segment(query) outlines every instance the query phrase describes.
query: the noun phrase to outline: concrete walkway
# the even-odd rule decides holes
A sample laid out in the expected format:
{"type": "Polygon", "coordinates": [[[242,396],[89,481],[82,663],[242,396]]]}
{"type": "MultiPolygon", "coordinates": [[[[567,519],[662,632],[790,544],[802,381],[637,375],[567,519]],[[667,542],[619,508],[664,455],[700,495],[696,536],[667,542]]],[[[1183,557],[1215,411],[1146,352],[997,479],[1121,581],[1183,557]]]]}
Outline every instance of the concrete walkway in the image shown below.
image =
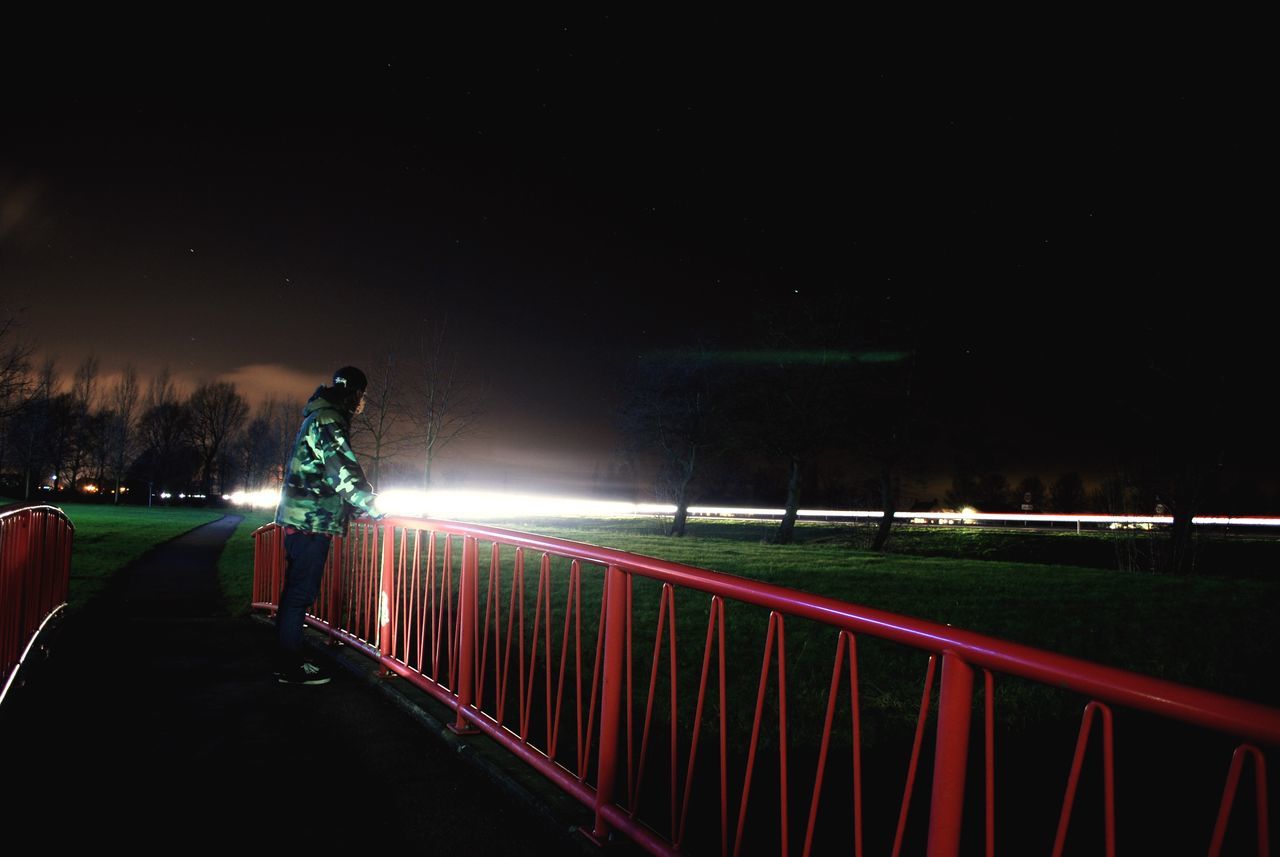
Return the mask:
{"type": "MultiPolygon", "coordinates": [[[[271,673],[272,627],[259,619],[227,617],[218,593],[215,560],[239,519],[229,516],[162,545],[121,572],[101,598],[66,620],[52,638],[52,654],[25,672],[26,684],[11,695],[0,715],[8,833],[94,842],[184,848],[206,846],[418,846],[439,854],[599,854],[570,828],[590,821],[588,813],[477,737],[460,739],[440,729],[447,710],[402,683],[376,677],[367,660],[343,650],[309,644],[336,675],[330,685],[280,686],[271,673]]],[[[608,853],[635,853],[626,845],[608,853]]]]}

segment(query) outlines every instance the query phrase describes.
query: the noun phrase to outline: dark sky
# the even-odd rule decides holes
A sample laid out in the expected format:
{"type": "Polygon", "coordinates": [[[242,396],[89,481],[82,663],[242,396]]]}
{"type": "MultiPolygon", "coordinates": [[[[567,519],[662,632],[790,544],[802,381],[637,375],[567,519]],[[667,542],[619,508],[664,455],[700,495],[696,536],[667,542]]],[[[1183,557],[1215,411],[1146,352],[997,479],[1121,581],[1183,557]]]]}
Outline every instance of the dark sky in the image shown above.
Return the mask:
{"type": "Polygon", "coordinates": [[[982,433],[994,465],[1009,471],[1104,470],[1117,387],[1138,376],[1144,357],[1237,367],[1262,389],[1272,330],[1269,149],[1263,79],[1243,61],[1213,63],[1106,50],[864,61],[835,35],[785,29],[648,31],[621,20],[532,26],[518,47],[458,48],[440,31],[415,51],[207,52],[95,57],[43,66],[15,59],[0,141],[0,303],[20,313],[26,334],[67,371],[92,352],[109,374],[131,361],[147,374],[167,364],[184,380],[231,377],[248,393],[303,397],[338,364],[362,364],[443,319],[468,365],[492,387],[488,438],[454,454],[444,466],[518,483],[524,473],[583,480],[607,465],[614,443],[609,418],[626,367],[638,354],[700,342],[750,348],[753,320],[770,307],[844,292],[916,327],[938,363],[956,367],[937,399],[982,433]]]}

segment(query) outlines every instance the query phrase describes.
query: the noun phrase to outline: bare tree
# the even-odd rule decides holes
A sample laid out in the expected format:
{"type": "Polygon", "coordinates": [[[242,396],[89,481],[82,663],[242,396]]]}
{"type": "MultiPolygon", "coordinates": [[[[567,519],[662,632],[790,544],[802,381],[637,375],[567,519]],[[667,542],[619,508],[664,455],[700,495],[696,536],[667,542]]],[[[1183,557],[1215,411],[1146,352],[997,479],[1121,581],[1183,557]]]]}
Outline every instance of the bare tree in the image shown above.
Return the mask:
{"type": "Polygon", "coordinates": [[[881,516],[871,547],[875,551],[885,551],[902,495],[902,488],[916,445],[921,423],[917,400],[912,395],[917,352],[909,351],[888,350],[866,351],[856,354],[846,370],[849,377],[846,397],[851,406],[838,409],[843,415],[845,438],[871,466],[876,474],[880,504],[881,516]]]}
{"type": "Polygon", "coordinates": [[[252,420],[235,438],[230,458],[244,487],[252,491],[279,485],[283,479],[284,458],[289,454],[297,423],[298,404],[292,400],[282,402],[269,397],[258,405],[252,420]]]}
{"type": "Polygon", "coordinates": [[[372,464],[369,468],[370,480],[375,489],[379,487],[383,464],[400,452],[405,443],[407,426],[401,392],[402,383],[395,353],[388,352],[383,359],[372,361],[374,369],[370,375],[363,412],[355,416],[352,421],[353,433],[367,437],[367,441],[355,444],[372,464]]]}
{"type": "Polygon", "coordinates": [[[97,397],[99,362],[95,355],[90,354],[80,363],[75,372],[73,380],[72,393],[74,400],[81,409],[88,413],[92,411],[97,397]]]}
{"type": "Polygon", "coordinates": [[[269,411],[268,420],[273,439],[274,457],[268,480],[278,485],[283,484],[288,463],[285,458],[291,453],[294,440],[299,428],[299,421],[303,406],[296,398],[274,402],[269,411]]]}
{"type": "Polygon", "coordinates": [[[190,409],[182,402],[156,395],[155,404],[146,408],[139,417],[138,435],[142,452],[138,463],[147,477],[149,500],[157,486],[176,490],[187,486],[195,469],[197,455],[186,439],[190,436],[190,409]]]}
{"type": "Polygon", "coordinates": [[[765,361],[742,372],[734,385],[737,396],[735,422],[742,437],[739,442],[747,449],[759,452],[784,465],[786,474],[785,512],[770,542],[776,544],[790,544],[793,538],[805,475],[820,452],[829,447],[842,423],[837,414],[846,404],[837,386],[842,380],[839,353],[825,350],[806,352],[779,350],[764,353],[765,361]]]}
{"type": "Polygon", "coordinates": [[[111,454],[115,485],[114,502],[118,504],[127,463],[136,444],[134,433],[137,421],[140,392],[137,373],[133,365],[128,363],[119,379],[109,392],[112,422],[111,439],[111,454]]]}
{"type": "Polygon", "coordinates": [[[1049,497],[1049,505],[1052,510],[1061,513],[1077,513],[1084,511],[1085,497],[1085,490],[1081,477],[1074,472],[1060,474],[1054,481],[1051,487],[1049,497]]]}
{"type": "Polygon", "coordinates": [[[168,366],[166,366],[150,379],[144,403],[144,410],[150,410],[159,406],[176,403],[178,399],[177,391],[168,366]]]}
{"type": "Polygon", "coordinates": [[[22,395],[10,418],[10,448],[23,475],[25,498],[42,482],[41,474],[52,472],[54,489],[66,484],[63,466],[67,462],[76,424],[75,408],[70,393],[59,393],[59,382],[55,359],[46,360],[37,373],[28,379],[22,395]]]}
{"type": "Polygon", "coordinates": [[[630,382],[630,399],[622,415],[623,430],[638,449],[655,451],[658,459],[660,492],[675,503],[676,509],[668,535],[677,537],[685,535],[689,507],[699,466],[713,452],[722,433],[716,421],[719,416],[713,407],[713,388],[709,364],[706,354],[646,357],[630,382]]]}
{"type": "Polygon", "coordinates": [[[31,384],[29,373],[32,347],[17,336],[18,324],[17,318],[12,315],[0,316],[0,473],[4,470],[8,456],[11,419],[22,404],[31,384]]]}
{"type": "Polygon", "coordinates": [[[265,482],[274,462],[274,442],[269,421],[260,409],[258,414],[252,420],[234,439],[232,457],[237,472],[236,477],[239,483],[246,488],[253,489],[265,482]]]}
{"type": "Polygon", "coordinates": [[[236,390],[235,386],[228,382],[202,383],[192,394],[188,402],[191,418],[190,434],[192,443],[200,455],[202,485],[205,494],[212,493],[215,471],[225,444],[245,420],[249,410],[247,402],[236,390]]]}
{"type": "Polygon", "coordinates": [[[16,407],[17,400],[30,384],[29,372],[32,347],[18,338],[18,321],[13,315],[0,317],[0,418],[6,413],[6,408],[16,407]]]}
{"type": "Polygon", "coordinates": [[[95,462],[100,468],[105,457],[105,421],[95,418],[94,406],[98,397],[99,361],[92,354],[83,359],[74,372],[68,400],[68,420],[64,437],[68,470],[66,476],[66,487],[75,487],[86,472],[92,472],[95,462]]]}
{"type": "Polygon", "coordinates": [[[69,482],[65,466],[70,455],[74,431],[74,421],[72,417],[72,395],[60,392],[61,382],[55,357],[48,357],[42,365],[36,379],[34,398],[42,412],[37,443],[44,449],[43,462],[52,469],[56,489],[64,489],[69,482]]]}
{"type": "Polygon", "coordinates": [[[423,490],[429,489],[434,459],[441,450],[457,439],[474,432],[481,414],[483,393],[476,390],[471,381],[461,375],[457,353],[447,347],[444,324],[432,333],[422,338],[416,355],[409,369],[405,393],[406,412],[411,428],[410,437],[423,461],[423,490]]]}

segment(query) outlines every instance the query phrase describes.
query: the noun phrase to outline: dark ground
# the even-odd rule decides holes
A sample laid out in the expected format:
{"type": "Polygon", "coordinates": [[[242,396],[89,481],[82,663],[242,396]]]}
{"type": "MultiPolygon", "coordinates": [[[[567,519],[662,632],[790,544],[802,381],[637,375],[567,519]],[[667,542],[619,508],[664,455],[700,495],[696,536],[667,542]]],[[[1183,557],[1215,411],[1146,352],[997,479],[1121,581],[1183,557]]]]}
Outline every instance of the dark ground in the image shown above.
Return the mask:
{"type": "Polygon", "coordinates": [[[0,713],[6,786],[5,827],[32,833],[152,846],[234,845],[425,846],[438,853],[501,854],[598,854],[570,829],[591,819],[576,803],[547,789],[539,775],[514,767],[481,739],[439,734],[445,709],[422,695],[407,694],[403,685],[381,689],[368,661],[341,649],[314,646],[315,659],[331,667],[335,679],[325,686],[284,686],[273,680],[270,657],[274,630],[259,618],[229,618],[217,592],[215,561],[238,519],[230,516],[164,544],[118,574],[107,592],[46,637],[51,653],[28,667],[0,713]]]}

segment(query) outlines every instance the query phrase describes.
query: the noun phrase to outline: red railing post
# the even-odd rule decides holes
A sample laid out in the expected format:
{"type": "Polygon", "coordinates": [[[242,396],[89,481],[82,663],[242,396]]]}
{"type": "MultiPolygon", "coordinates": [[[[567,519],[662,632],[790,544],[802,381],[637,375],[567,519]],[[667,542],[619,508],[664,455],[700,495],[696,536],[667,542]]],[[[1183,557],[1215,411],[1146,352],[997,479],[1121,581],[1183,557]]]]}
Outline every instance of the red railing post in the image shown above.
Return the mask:
{"type": "MultiPolygon", "coordinates": [[[[383,538],[380,581],[380,590],[378,602],[379,632],[378,639],[380,655],[384,662],[393,656],[394,641],[391,629],[392,615],[395,608],[394,598],[394,525],[389,523],[381,527],[383,538]]],[[[383,674],[388,676],[394,674],[384,665],[383,674]]]]}
{"type": "MultiPolygon", "coordinates": [[[[336,536],[331,541],[328,563],[329,563],[324,584],[328,591],[324,590],[319,602],[325,606],[326,620],[330,625],[331,630],[342,627],[340,594],[344,570],[346,536],[336,536]]],[[[337,646],[340,640],[331,635],[328,641],[329,646],[337,646]]]]}
{"type": "Polygon", "coordinates": [[[251,535],[253,546],[253,566],[251,590],[250,603],[252,604],[260,600],[259,595],[260,591],[261,547],[261,541],[259,532],[255,531],[251,535]]]}
{"type": "Polygon", "coordinates": [[[271,597],[275,607],[274,613],[278,614],[279,608],[279,598],[282,593],[286,571],[286,561],[285,536],[283,527],[276,527],[272,541],[272,552],[271,597]]]}
{"type": "Polygon", "coordinates": [[[1209,857],[1219,857],[1222,847],[1243,768],[1245,757],[1252,758],[1254,762],[1257,836],[1257,854],[1261,857],[1270,854],[1265,760],[1261,750],[1251,745],[1243,744],[1234,751],[1223,796],[1209,849],[1209,857]]]}
{"type": "Polygon", "coordinates": [[[476,538],[464,535],[459,592],[458,618],[460,642],[458,658],[458,694],[455,722],[448,727],[457,734],[470,734],[478,731],[463,718],[463,710],[472,705],[475,697],[474,686],[475,644],[477,609],[478,548],[476,538]]]}
{"type": "Polygon", "coordinates": [[[973,688],[973,669],[953,653],[948,651],[943,654],[942,674],[938,713],[937,738],[927,853],[930,857],[955,857],[959,852],[973,688]]]}
{"type": "Polygon", "coordinates": [[[627,603],[626,578],[618,566],[609,565],[606,576],[605,656],[602,671],[602,705],[600,729],[598,776],[595,797],[595,820],[593,829],[587,836],[599,844],[605,843],[609,838],[610,828],[603,815],[602,809],[614,801],[618,763],[618,744],[625,676],[624,653],[626,642],[627,603]]]}

